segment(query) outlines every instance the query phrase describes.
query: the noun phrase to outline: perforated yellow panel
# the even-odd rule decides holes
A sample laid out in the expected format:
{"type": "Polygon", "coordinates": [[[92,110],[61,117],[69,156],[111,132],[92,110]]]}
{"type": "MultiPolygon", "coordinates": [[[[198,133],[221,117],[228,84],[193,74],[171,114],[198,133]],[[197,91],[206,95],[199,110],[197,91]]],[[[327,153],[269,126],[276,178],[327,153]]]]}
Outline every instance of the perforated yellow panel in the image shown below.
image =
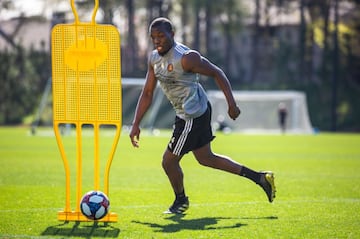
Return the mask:
{"type": "MultiPolygon", "coordinates": [[[[65,209],[58,213],[58,219],[65,221],[89,221],[82,214],[79,207],[82,194],[82,125],[91,123],[94,127],[94,190],[100,190],[100,162],[99,131],[101,125],[116,125],[116,131],[110,153],[105,167],[103,192],[109,195],[109,176],[110,168],[120,135],[122,119],[120,40],[119,34],[116,28],[110,25],[100,25],[95,23],[95,16],[100,2],[96,0],[91,23],[80,22],[74,4],[74,0],[70,0],[71,5],[75,18],[75,22],[71,24],[57,24],[52,31],[52,76],[53,98],[53,113],[54,131],[65,169],[65,185],[66,190],[65,209]],[[71,209],[71,173],[69,161],[66,156],[59,129],[59,124],[74,124],[76,128],[76,193],[75,210],[71,209]]],[[[117,214],[110,212],[100,221],[111,222],[117,221],[117,214]]]]}
{"type": "Polygon", "coordinates": [[[120,38],[116,28],[109,25],[104,25],[80,23],[81,24],[60,24],[55,26],[52,33],[53,99],[54,121],[66,123],[73,123],[77,122],[88,123],[121,123],[122,114],[121,99],[121,83],[120,50],[120,38]]]}

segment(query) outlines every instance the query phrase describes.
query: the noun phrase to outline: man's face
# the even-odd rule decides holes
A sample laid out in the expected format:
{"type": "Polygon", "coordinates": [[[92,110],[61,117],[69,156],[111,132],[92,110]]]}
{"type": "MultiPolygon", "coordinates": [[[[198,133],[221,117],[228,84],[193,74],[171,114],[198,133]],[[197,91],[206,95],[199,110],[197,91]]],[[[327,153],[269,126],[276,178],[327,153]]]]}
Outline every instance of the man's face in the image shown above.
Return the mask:
{"type": "Polygon", "coordinates": [[[150,36],[154,45],[154,47],[158,52],[161,55],[165,55],[172,47],[174,42],[173,38],[174,34],[173,32],[169,32],[165,30],[162,26],[158,26],[156,27],[152,27],[151,31],[150,36]]]}

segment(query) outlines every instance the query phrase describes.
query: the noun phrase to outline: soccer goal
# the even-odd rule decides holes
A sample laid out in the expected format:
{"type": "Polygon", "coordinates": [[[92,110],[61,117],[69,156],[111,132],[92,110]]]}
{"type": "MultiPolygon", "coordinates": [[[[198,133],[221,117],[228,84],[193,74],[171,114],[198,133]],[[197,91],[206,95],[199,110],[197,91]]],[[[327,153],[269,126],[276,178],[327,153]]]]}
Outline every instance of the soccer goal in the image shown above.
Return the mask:
{"type": "Polygon", "coordinates": [[[293,91],[235,91],[234,96],[242,112],[239,118],[235,121],[231,120],[227,115],[227,104],[224,95],[221,91],[208,91],[209,99],[213,107],[212,119],[214,124],[221,125],[225,128],[227,127],[231,130],[252,133],[278,133],[282,132],[280,122],[280,110],[286,110],[285,121],[285,133],[297,133],[301,134],[312,133],[312,128],[308,112],[306,96],[303,92],[293,91]]]}

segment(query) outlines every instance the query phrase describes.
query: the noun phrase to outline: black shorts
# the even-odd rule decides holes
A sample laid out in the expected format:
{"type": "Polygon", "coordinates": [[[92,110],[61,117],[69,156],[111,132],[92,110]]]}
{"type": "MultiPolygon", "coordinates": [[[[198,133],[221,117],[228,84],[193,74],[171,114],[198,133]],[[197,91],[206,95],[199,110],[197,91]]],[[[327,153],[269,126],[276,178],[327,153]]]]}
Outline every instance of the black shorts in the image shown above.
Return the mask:
{"type": "Polygon", "coordinates": [[[168,150],[174,154],[179,156],[187,153],[191,151],[199,148],[209,143],[215,138],[212,133],[211,122],[211,106],[208,102],[208,108],[204,114],[197,118],[186,120],[184,120],[176,116],[175,121],[172,137],[168,145],[168,150]]]}

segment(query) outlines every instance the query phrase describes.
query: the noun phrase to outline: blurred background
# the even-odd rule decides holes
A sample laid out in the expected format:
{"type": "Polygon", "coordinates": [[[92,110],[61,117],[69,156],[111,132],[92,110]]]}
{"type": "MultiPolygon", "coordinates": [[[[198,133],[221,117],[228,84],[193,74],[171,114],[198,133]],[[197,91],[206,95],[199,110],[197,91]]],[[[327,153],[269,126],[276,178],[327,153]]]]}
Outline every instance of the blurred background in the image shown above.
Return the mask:
{"type": "MultiPolygon", "coordinates": [[[[147,56],[152,47],[147,32],[149,23],[156,17],[165,16],[172,20],[176,29],[176,40],[184,43],[200,52],[224,70],[236,91],[276,91],[290,91],[303,92],[306,97],[309,118],[313,127],[322,131],[336,131],[359,132],[360,128],[360,0],[225,0],[221,1],[203,0],[99,0],[99,9],[96,16],[97,23],[112,24],[120,31],[121,39],[122,79],[144,81],[146,70],[147,56]]],[[[52,125],[51,98],[51,67],[50,39],[51,29],[57,23],[72,23],[74,19],[69,0],[0,0],[0,125],[52,125]]],[[[75,4],[81,21],[90,21],[94,4],[94,0],[76,0],[75,4]]],[[[202,78],[202,82],[208,90],[217,89],[213,81],[202,78]]],[[[126,113],[125,122],[132,118],[135,105],[131,105],[131,112],[126,113]]]]}

